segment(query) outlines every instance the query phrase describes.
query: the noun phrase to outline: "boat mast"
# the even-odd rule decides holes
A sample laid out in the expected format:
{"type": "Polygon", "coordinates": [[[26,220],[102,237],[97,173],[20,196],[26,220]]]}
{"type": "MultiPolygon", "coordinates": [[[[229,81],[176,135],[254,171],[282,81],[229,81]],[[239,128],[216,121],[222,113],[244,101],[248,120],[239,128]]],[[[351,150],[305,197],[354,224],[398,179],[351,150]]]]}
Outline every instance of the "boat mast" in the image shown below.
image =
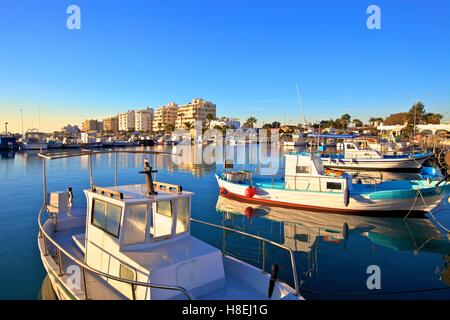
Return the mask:
{"type": "Polygon", "coordinates": [[[307,126],[307,124],[304,113],[304,110],[301,103],[299,91],[298,84],[296,84],[297,99],[299,108],[300,108],[301,113],[301,117],[300,121],[303,121],[304,125],[307,126]]]}

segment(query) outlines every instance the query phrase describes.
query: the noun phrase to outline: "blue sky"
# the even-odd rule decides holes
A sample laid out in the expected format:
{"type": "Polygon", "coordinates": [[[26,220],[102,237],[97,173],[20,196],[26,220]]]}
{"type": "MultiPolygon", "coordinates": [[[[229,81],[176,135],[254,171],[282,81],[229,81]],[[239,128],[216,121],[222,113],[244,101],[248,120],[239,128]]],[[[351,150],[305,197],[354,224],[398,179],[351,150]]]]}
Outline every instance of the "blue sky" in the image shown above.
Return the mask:
{"type": "Polygon", "coordinates": [[[195,97],[202,97],[217,104],[218,114],[246,119],[250,114],[260,120],[259,124],[275,120],[291,123],[300,123],[295,84],[299,85],[307,121],[336,117],[347,112],[366,121],[369,116],[382,116],[406,110],[416,100],[424,100],[428,111],[444,113],[449,119],[450,93],[450,2],[446,0],[344,0],[294,0],[193,0],[187,1],[157,0],[70,0],[0,0],[0,122],[9,121],[12,131],[20,131],[20,108],[24,108],[25,128],[41,126],[42,130],[55,130],[67,123],[79,123],[86,117],[100,118],[128,109],[148,106],[155,107],[171,102],[184,103],[195,97]],[[66,25],[66,9],[71,3],[81,7],[81,30],[67,30],[66,25]],[[381,7],[382,30],[370,30],[366,28],[367,8],[372,3],[381,7]]]}

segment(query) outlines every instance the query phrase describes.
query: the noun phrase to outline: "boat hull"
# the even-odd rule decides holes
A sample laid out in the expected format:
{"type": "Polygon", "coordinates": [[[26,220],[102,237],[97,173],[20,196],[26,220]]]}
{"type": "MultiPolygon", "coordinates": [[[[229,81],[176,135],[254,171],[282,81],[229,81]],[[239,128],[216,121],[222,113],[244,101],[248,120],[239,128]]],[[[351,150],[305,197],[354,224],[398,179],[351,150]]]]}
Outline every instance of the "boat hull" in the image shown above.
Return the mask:
{"type": "Polygon", "coordinates": [[[246,196],[246,189],[250,186],[243,184],[237,184],[224,180],[217,176],[217,179],[221,195],[230,199],[248,203],[286,208],[298,209],[317,212],[377,216],[401,217],[410,216],[423,216],[440,203],[446,195],[437,193],[424,196],[426,203],[425,205],[419,196],[415,202],[415,198],[385,199],[371,199],[370,196],[361,194],[349,195],[349,205],[345,206],[344,193],[340,192],[320,192],[293,190],[265,188],[256,187],[256,196],[250,197],[246,196]]]}
{"type": "Polygon", "coordinates": [[[48,146],[47,143],[22,143],[24,142],[20,143],[20,149],[23,150],[47,150],[48,146]]]}
{"type": "Polygon", "coordinates": [[[335,169],[355,169],[374,170],[378,171],[401,170],[418,170],[429,157],[428,155],[424,156],[412,158],[399,158],[369,159],[342,159],[322,158],[323,163],[324,167],[335,169]]]}

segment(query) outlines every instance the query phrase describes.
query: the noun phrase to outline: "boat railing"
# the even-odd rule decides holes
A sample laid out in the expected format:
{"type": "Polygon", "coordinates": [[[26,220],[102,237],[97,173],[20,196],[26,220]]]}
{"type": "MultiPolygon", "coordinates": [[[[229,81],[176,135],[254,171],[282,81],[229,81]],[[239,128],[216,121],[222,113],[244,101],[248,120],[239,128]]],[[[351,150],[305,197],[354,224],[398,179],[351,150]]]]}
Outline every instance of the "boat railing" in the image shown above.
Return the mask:
{"type": "Polygon", "coordinates": [[[97,270],[91,267],[84,262],[75,257],[60,245],[46,232],[42,221],[42,217],[44,213],[48,212],[47,206],[43,206],[38,215],[39,238],[43,240],[44,251],[42,255],[47,256],[50,254],[48,246],[49,241],[55,248],[56,252],[56,259],[55,261],[58,267],[58,272],[57,276],[60,280],[65,274],[63,268],[63,256],[67,258],[75,264],[81,269],[81,274],[83,285],[81,289],[84,294],[85,300],[89,300],[88,288],[86,280],[86,273],[89,272],[97,276],[129,285],[132,293],[132,299],[136,301],[136,291],[138,287],[142,287],[173,291],[177,291],[184,295],[188,300],[194,300],[194,297],[190,294],[188,290],[180,286],[174,286],[161,284],[157,284],[126,279],[97,270]]]}
{"type": "MultiPolygon", "coordinates": [[[[245,236],[251,238],[255,239],[262,242],[262,251],[263,249],[262,258],[262,271],[265,272],[266,256],[266,244],[272,245],[282,249],[288,251],[290,257],[290,261],[292,270],[293,281],[294,281],[295,292],[297,295],[300,294],[299,287],[298,275],[296,267],[295,259],[293,250],[283,245],[273,241],[251,234],[242,231],[211,223],[191,218],[191,221],[208,226],[223,230],[224,231],[228,231],[245,236]]],[[[226,254],[225,249],[223,249],[223,254],[226,254]]]]}

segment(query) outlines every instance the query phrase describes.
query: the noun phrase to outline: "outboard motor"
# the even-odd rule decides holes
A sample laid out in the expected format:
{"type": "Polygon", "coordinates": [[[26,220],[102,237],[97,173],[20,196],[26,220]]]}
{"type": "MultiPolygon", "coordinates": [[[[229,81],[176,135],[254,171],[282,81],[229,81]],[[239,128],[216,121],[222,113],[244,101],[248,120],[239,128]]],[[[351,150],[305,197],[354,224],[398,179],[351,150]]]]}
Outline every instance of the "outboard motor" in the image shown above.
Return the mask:
{"type": "Polygon", "coordinates": [[[272,266],[271,277],[269,283],[268,293],[268,297],[270,298],[272,297],[275,285],[278,278],[279,267],[277,264],[273,264],[272,266]]]}

